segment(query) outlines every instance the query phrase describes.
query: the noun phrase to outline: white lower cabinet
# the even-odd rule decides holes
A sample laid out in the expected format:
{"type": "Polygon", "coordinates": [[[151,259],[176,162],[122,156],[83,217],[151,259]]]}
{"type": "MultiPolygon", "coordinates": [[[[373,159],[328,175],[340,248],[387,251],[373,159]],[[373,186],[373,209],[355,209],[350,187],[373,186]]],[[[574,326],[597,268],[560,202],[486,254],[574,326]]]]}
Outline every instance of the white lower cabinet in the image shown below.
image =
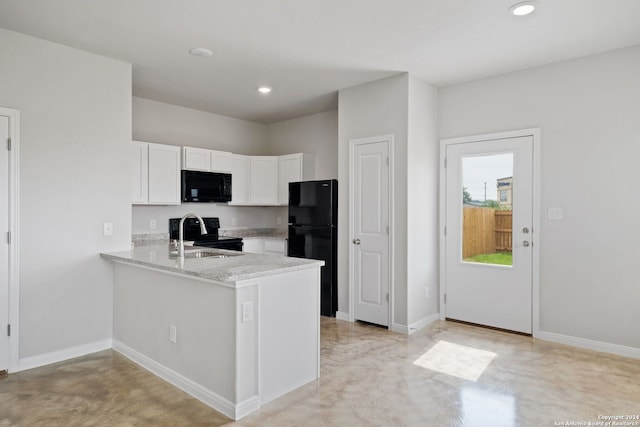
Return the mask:
{"type": "Polygon", "coordinates": [[[286,239],[279,239],[255,237],[246,237],[242,239],[244,244],[243,251],[249,253],[253,253],[269,255],[275,255],[286,256],[286,239]]]}
{"type": "Polygon", "coordinates": [[[286,245],[287,241],[283,239],[264,239],[264,254],[283,255],[287,255],[286,245]]]}
{"type": "Polygon", "coordinates": [[[264,239],[260,238],[248,238],[244,237],[243,240],[243,252],[252,253],[262,254],[264,251],[264,239]]]}
{"type": "Polygon", "coordinates": [[[181,149],[177,146],[134,141],[133,148],[134,167],[133,172],[133,193],[132,204],[140,204],[173,205],[180,204],[180,181],[181,149]]]}

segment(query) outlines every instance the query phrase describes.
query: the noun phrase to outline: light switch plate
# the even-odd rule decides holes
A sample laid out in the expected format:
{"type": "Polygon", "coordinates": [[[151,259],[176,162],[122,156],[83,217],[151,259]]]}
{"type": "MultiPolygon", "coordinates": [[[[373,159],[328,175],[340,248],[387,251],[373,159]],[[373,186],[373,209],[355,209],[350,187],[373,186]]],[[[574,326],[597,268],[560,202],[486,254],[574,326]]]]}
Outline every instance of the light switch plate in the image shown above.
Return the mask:
{"type": "Polygon", "coordinates": [[[548,208],[548,219],[550,220],[559,221],[563,220],[563,209],[561,208],[548,208]]]}
{"type": "Polygon", "coordinates": [[[254,320],[253,319],[253,301],[248,301],[250,302],[246,302],[242,303],[242,322],[246,322],[254,320]]]}

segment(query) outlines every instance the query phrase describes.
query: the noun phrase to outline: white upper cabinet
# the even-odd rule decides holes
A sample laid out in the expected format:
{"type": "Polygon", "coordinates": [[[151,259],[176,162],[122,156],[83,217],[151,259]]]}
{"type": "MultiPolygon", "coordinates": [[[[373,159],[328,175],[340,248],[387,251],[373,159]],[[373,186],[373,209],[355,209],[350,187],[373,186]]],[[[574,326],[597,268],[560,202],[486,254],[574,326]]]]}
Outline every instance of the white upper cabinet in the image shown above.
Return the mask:
{"type": "Polygon", "coordinates": [[[142,204],[147,203],[148,199],[148,143],[136,141],[132,141],[132,152],[132,204],[142,204]]]}
{"type": "Polygon", "coordinates": [[[180,157],[181,149],[177,146],[159,144],[137,141],[133,141],[132,146],[133,173],[132,180],[132,204],[146,204],[169,205],[180,204],[180,157]]]}
{"type": "Polygon", "coordinates": [[[219,151],[211,150],[211,171],[216,172],[232,173],[232,153],[228,152],[219,151]]]}
{"type": "Polygon", "coordinates": [[[231,173],[232,171],[232,153],[220,151],[191,147],[183,147],[182,159],[183,159],[182,165],[183,169],[192,170],[231,173]]]}
{"type": "Polygon", "coordinates": [[[210,150],[191,147],[183,147],[183,169],[192,170],[206,171],[210,171],[211,167],[211,157],[210,150]]]}
{"type": "Polygon", "coordinates": [[[278,204],[283,205],[288,205],[288,183],[293,182],[311,180],[315,179],[315,159],[312,155],[301,153],[278,156],[278,204]]]}
{"type": "Polygon", "coordinates": [[[180,204],[180,198],[181,181],[180,177],[181,153],[180,147],[160,144],[148,143],[148,179],[149,183],[148,192],[148,204],[180,204]]]}
{"type": "Polygon", "coordinates": [[[244,155],[232,154],[231,159],[232,189],[232,201],[228,204],[249,204],[249,181],[250,157],[244,155]]]}
{"type": "Polygon", "coordinates": [[[261,205],[276,205],[278,197],[277,185],[278,179],[278,158],[273,156],[252,156],[250,160],[250,199],[251,203],[261,205]]]}

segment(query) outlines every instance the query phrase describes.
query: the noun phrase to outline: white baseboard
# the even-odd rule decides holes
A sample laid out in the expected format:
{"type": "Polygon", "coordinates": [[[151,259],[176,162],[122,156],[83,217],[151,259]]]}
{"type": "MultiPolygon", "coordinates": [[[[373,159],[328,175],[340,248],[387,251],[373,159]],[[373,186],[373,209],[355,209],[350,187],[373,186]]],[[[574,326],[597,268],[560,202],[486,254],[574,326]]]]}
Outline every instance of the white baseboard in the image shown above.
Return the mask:
{"type": "Polygon", "coordinates": [[[394,332],[406,335],[410,332],[409,331],[408,326],[395,323],[392,323],[390,330],[394,332]]]}
{"type": "Polygon", "coordinates": [[[349,313],[345,312],[337,311],[336,314],[336,319],[339,320],[347,321],[352,322],[351,317],[350,319],[349,313]]]}
{"type": "Polygon", "coordinates": [[[592,340],[543,331],[540,331],[533,335],[535,338],[576,347],[583,348],[628,357],[640,359],[640,348],[631,347],[609,343],[592,340]]]}
{"type": "Polygon", "coordinates": [[[407,326],[395,323],[393,323],[390,329],[394,332],[403,334],[407,335],[411,334],[428,325],[440,319],[440,313],[436,313],[422,319],[407,326]]]}
{"type": "Polygon", "coordinates": [[[254,396],[235,405],[225,398],[167,367],[153,360],[122,343],[114,339],[113,344],[113,349],[122,354],[137,364],[197,399],[228,417],[234,420],[238,420],[260,408],[260,401],[259,396],[254,396]]]}
{"type": "Polygon", "coordinates": [[[19,367],[17,372],[35,368],[75,358],[109,349],[112,347],[112,342],[111,338],[106,340],[98,341],[48,353],[30,357],[19,360],[19,367]]]}
{"type": "Polygon", "coordinates": [[[435,313],[409,325],[409,334],[411,334],[419,330],[436,321],[440,320],[440,313],[435,313]]]}

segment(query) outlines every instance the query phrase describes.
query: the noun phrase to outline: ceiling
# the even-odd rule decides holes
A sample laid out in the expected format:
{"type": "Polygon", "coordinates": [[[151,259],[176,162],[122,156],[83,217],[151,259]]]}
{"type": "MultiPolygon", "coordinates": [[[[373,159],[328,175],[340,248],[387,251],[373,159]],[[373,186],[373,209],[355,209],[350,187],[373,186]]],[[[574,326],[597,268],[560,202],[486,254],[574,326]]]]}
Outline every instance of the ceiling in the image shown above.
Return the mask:
{"type": "Polygon", "coordinates": [[[449,85],[619,48],[640,44],[640,0],[537,0],[538,8],[532,15],[518,18],[509,14],[507,9],[518,0],[138,0],[0,0],[0,27],[50,40],[133,64],[133,95],[141,97],[263,123],[274,122],[337,108],[337,90],[407,71],[436,86],[449,85]],[[194,57],[187,52],[193,47],[206,47],[214,52],[211,57],[194,57]],[[272,86],[272,93],[265,96],[255,91],[259,85],[272,86]]]}

